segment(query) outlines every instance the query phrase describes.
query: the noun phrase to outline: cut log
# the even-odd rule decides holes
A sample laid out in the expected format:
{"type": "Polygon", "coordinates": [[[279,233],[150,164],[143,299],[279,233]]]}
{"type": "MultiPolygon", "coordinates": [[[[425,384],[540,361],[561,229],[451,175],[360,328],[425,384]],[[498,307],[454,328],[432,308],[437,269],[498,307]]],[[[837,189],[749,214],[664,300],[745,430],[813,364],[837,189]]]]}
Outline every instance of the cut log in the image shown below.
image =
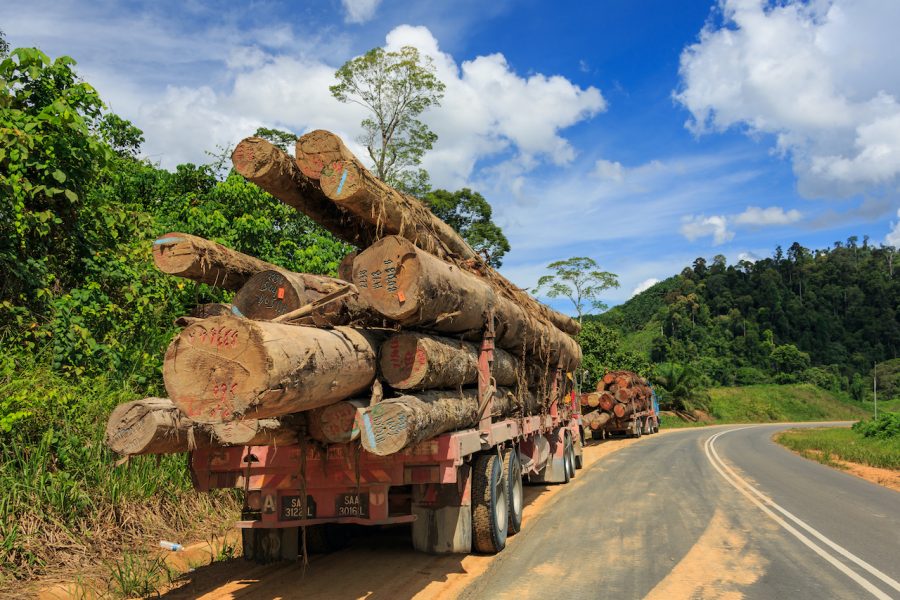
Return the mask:
{"type": "Polygon", "coordinates": [[[600,394],[595,392],[590,393],[582,395],[582,406],[588,406],[592,408],[598,407],[600,403],[600,394]]]}
{"type": "Polygon", "coordinates": [[[307,430],[311,438],[324,444],[343,443],[351,442],[359,437],[359,430],[356,425],[356,416],[357,410],[369,406],[369,401],[360,399],[350,399],[326,406],[314,409],[305,413],[308,426],[307,430]]]}
{"type": "Polygon", "coordinates": [[[615,379],[615,375],[611,372],[607,372],[603,377],[600,382],[604,385],[601,389],[599,382],[598,384],[598,392],[608,388],[608,386],[614,383],[615,379]]]}
{"type": "Polygon", "coordinates": [[[275,417],[323,406],[348,398],[370,386],[376,373],[376,350],[381,340],[376,332],[340,327],[330,330],[221,316],[190,325],[178,334],[168,348],[163,365],[163,375],[167,391],[174,402],[190,418],[201,423],[217,423],[235,419],[275,417]]]}
{"type": "Polygon", "coordinates": [[[631,415],[634,411],[635,413],[633,404],[625,404],[619,403],[614,406],[613,412],[617,418],[622,418],[626,416],[631,415]]]}
{"type": "Polygon", "coordinates": [[[105,444],[119,455],[165,454],[186,452],[196,448],[207,448],[215,445],[209,434],[198,429],[192,421],[184,416],[172,401],[168,399],[151,397],[121,404],[114,408],[109,417],[106,429],[105,444]]]}
{"type": "Polygon", "coordinates": [[[267,141],[260,138],[251,137],[239,142],[231,156],[235,171],[276,198],[303,213],[340,239],[357,246],[366,247],[376,239],[374,227],[367,222],[341,210],[324,195],[318,184],[302,173],[293,159],[286,153],[267,141]]]}
{"type": "Polygon", "coordinates": [[[325,130],[315,130],[299,137],[295,146],[295,155],[297,164],[302,173],[312,180],[319,180],[323,170],[334,162],[341,160],[350,161],[354,160],[354,156],[338,136],[325,130]]]}
{"type": "Polygon", "coordinates": [[[354,251],[344,257],[337,268],[338,278],[344,281],[352,282],[353,263],[359,251],[354,251]]]}
{"type": "Polygon", "coordinates": [[[280,446],[298,444],[297,426],[289,419],[270,419],[242,419],[209,425],[209,429],[217,442],[224,446],[280,446]]]}
{"type": "Polygon", "coordinates": [[[599,401],[599,407],[605,411],[611,410],[616,401],[614,396],[608,391],[600,392],[599,401]]]}
{"type": "MultiPolygon", "coordinates": [[[[445,432],[476,426],[479,421],[479,406],[477,390],[466,389],[457,391],[436,390],[384,400],[377,404],[358,411],[357,418],[363,449],[380,456],[390,455],[416,443],[430,439],[445,432]]],[[[528,394],[518,401],[508,389],[500,388],[493,402],[493,416],[514,416],[532,414],[540,408],[536,396],[528,394]]]]}
{"type": "MultiPolygon", "coordinates": [[[[458,233],[428,210],[424,204],[414,197],[395,190],[369,172],[336,135],[320,130],[306,135],[310,137],[298,144],[298,156],[317,157],[309,166],[309,172],[320,171],[320,184],[324,193],[338,205],[377,226],[379,235],[392,234],[401,235],[426,251],[444,259],[456,258],[476,264],[481,272],[507,291],[510,299],[519,302],[540,314],[542,318],[568,334],[576,335],[581,329],[580,323],[569,317],[542,305],[508,282],[487,265],[484,261],[458,233]],[[334,161],[321,167],[318,162],[333,156],[334,161]]],[[[313,160],[305,157],[302,161],[313,160]]]]}
{"type": "MultiPolygon", "coordinates": [[[[403,390],[438,388],[455,388],[477,383],[479,350],[476,345],[462,341],[418,333],[404,332],[390,336],[380,349],[379,362],[381,377],[392,387],[403,390]]],[[[495,349],[492,374],[498,385],[511,386],[516,383],[517,360],[501,349],[495,349]]]]}
{"type": "Polygon", "coordinates": [[[614,395],[617,402],[620,403],[626,403],[631,401],[632,397],[632,390],[625,388],[620,388],[616,390],[614,395]]]}
{"type": "Polygon", "coordinates": [[[153,242],[153,256],[156,266],[165,273],[189,279],[228,290],[237,290],[255,273],[268,269],[278,269],[274,265],[205,239],[184,233],[169,232],[153,242]]]}
{"type": "MultiPolygon", "coordinates": [[[[277,270],[266,270],[255,275],[237,292],[232,301],[234,314],[256,320],[271,321],[346,287],[348,282],[324,276],[277,270]]],[[[307,316],[291,322],[297,324],[323,326],[358,324],[368,326],[383,326],[384,318],[365,308],[353,295],[347,295],[329,303],[307,316]]]]}
{"type": "Polygon", "coordinates": [[[484,279],[437,258],[398,236],[390,236],[380,240],[359,254],[354,262],[353,282],[359,289],[360,295],[369,306],[391,320],[447,333],[479,332],[484,328],[487,313],[493,308],[496,320],[495,344],[516,356],[529,355],[539,362],[560,366],[565,369],[574,368],[581,360],[580,347],[572,338],[551,325],[540,322],[518,305],[495,293],[495,288],[484,279]]]}
{"type": "Polygon", "coordinates": [[[607,422],[609,422],[612,418],[610,414],[605,412],[597,412],[595,416],[590,420],[589,424],[590,430],[598,430],[603,428],[607,422]]]}

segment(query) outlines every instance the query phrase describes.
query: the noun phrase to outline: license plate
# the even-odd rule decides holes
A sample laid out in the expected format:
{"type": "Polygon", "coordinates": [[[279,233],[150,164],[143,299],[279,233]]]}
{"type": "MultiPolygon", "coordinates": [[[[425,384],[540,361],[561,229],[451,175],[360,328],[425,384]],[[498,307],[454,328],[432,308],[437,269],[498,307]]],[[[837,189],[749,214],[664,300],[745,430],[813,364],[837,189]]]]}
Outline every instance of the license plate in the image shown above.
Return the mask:
{"type": "MultiPolygon", "coordinates": [[[[301,520],[303,516],[301,496],[297,495],[281,496],[281,509],[279,515],[279,520],[301,520]]],[[[312,496],[307,496],[307,513],[306,518],[316,518],[316,505],[312,496]]]]}
{"type": "Polygon", "coordinates": [[[355,517],[368,518],[369,514],[369,497],[367,493],[357,494],[348,493],[344,494],[340,494],[336,497],[335,504],[335,515],[338,517],[355,517]]]}

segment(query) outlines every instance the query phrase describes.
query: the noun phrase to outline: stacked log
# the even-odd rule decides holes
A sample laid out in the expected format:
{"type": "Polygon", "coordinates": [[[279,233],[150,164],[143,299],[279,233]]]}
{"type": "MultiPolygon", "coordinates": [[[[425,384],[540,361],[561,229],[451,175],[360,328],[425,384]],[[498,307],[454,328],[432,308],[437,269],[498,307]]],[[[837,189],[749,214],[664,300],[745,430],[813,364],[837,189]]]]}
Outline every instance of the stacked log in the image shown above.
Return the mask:
{"type": "MultiPolygon", "coordinates": [[[[186,452],[196,448],[237,445],[289,445],[307,438],[321,444],[358,443],[372,454],[387,455],[450,431],[477,426],[483,419],[524,417],[548,411],[555,402],[563,412],[562,390],[550,385],[581,363],[581,349],[572,337],[581,328],[576,321],[543,305],[499,275],[451,227],[432,214],[422,202],[387,185],[369,172],[336,135],[318,129],[298,139],[295,160],[265,140],[249,137],[237,146],[232,156],[236,171],[280,200],[302,212],[337,237],[360,248],[341,260],[337,278],[293,272],[196,236],[168,232],[154,243],[154,261],[163,272],[236,292],[230,303],[201,305],[176,322],[181,327],[166,351],[162,373],[169,399],[150,399],[119,406],[109,418],[107,444],[119,454],[186,452]]],[[[614,394],[590,393],[591,407],[614,394]]],[[[597,412],[597,423],[608,418],[597,412]]]]}
{"type": "Polygon", "coordinates": [[[651,403],[652,392],[647,381],[635,373],[628,371],[609,371],[597,382],[596,391],[582,395],[582,420],[587,427],[596,430],[608,427],[622,429],[624,421],[634,414],[649,410],[651,403]]]}

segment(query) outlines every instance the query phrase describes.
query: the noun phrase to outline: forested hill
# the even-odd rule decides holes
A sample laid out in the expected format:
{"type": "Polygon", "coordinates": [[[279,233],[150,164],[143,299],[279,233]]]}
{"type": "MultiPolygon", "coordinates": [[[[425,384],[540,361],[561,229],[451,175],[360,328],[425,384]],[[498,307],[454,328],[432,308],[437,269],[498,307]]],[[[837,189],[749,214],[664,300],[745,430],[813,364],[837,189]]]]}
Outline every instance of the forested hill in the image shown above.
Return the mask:
{"type": "Polygon", "coordinates": [[[679,274],[657,284],[595,319],[622,334],[626,347],[647,353],[654,362],[690,363],[716,384],[757,383],[763,380],[790,381],[802,378],[831,387],[838,383],[847,390],[858,375],[870,372],[874,363],[897,357],[900,352],[900,263],[897,251],[889,247],[875,247],[853,236],[844,244],[838,242],[830,249],[810,250],[795,242],[786,253],[779,246],[770,259],[727,265],[724,256],[717,256],[709,263],[701,257],[679,274]]]}

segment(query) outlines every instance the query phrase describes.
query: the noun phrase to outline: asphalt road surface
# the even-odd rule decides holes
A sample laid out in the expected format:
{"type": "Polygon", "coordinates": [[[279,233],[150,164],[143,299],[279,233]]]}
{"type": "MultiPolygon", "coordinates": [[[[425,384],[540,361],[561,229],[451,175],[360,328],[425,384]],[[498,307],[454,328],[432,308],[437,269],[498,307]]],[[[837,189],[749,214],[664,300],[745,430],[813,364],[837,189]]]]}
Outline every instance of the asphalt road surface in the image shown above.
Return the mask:
{"type": "Polygon", "coordinates": [[[900,598],[900,493],[896,492],[795,455],[770,440],[774,433],[791,426],[781,424],[690,429],[660,435],[625,448],[585,470],[519,534],[516,543],[498,556],[484,574],[465,589],[461,598],[547,599],[710,598],[806,599],[841,598],[900,598]]]}

